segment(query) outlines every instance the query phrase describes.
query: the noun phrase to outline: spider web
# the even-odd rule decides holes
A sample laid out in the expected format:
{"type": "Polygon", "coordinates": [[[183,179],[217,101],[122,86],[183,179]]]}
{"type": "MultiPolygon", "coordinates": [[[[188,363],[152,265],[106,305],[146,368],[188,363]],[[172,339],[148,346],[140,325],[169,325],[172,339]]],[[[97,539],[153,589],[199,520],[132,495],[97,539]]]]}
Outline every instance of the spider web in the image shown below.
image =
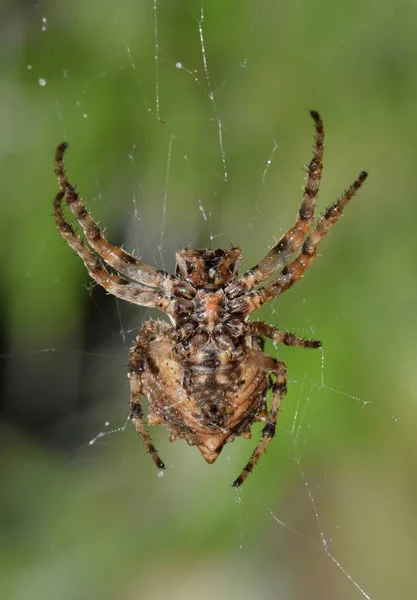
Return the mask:
{"type": "MultiPolygon", "coordinates": [[[[11,8],[8,48],[14,49],[19,32],[23,40],[19,67],[13,61],[4,87],[2,160],[11,230],[21,233],[17,243],[5,233],[9,254],[4,279],[17,293],[5,314],[3,427],[5,479],[4,528],[4,559],[8,567],[1,579],[7,598],[212,598],[308,598],[379,599],[412,596],[415,510],[409,483],[413,468],[415,416],[408,406],[415,399],[413,345],[387,352],[387,339],[409,340],[415,287],[411,283],[400,299],[394,291],[412,269],[396,258],[409,248],[407,223],[395,248],[380,249],[381,237],[393,227],[389,202],[401,192],[407,197],[413,135],[406,117],[414,105],[403,100],[400,122],[394,83],[387,85],[377,59],[389,30],[407,60],[416,48],[408,22],[412,23],[415,9],[406,2],[400,12],[393,3],[356,19],[347,2],[335,10],[326,5],[276,8],[254,3],[189,2],[172,4],[151,0],[139,8],[126,2],[82,5],[11,8]],[[301,283],[255,317],[300,335],[324,341],[321,351],[304,351],[267,345],[266,350],[288,364],[288,388],[274,442],[240,490],[230,488],[261,434],[254,426],[252,441],[240,439],[227,446],[213,466],[206,465],[197,450],[181,442],[169,444],[163,427],[150,432],[168,469],[158,474],[128,421],[127,354],[143,321],[159,313],[124,305],[92,285],[78,261],[57,236],[47,203],[57,190],[50,172],[53,149],[63,138],[69,142],[67,170],[94,216],[114,243],[133,249],[148,263],[172,272],[178,247],[227,247],[232,242],[244,250],[244,269],[253,266],[292,224],[301,199],[302,163],[309,160],[313,131],[307,110],[320,109],[328,136],[318,213],[334,200],[363,167],[371,172],[370,181],[320,248],[320,256],[301,283]],[[37,197],[24,206],[29,179],[37,197]],[[374,108],[386,84],[385,107],[374,108]],[[392,119],[388,140],[378,132],[392,119]],[[389,308],[398,317],[392,324],[384,319],[389,308]],[[385,175],[395,168],[400,184],[385,175]],[[326,27],[322,40],[317,42],[317,28],[326,27]],[[364,54],[371,58],[358,75],[364,54]]],[[[399,89],[411,89],[415,82],[391,52],[387,69],[399,89]]]]}

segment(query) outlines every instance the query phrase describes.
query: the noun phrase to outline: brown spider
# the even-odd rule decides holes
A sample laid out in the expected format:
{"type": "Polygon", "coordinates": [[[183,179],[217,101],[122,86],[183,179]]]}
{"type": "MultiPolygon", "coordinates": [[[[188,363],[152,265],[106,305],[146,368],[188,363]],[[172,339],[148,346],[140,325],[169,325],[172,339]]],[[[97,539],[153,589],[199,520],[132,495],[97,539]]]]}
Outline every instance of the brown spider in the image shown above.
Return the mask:
{"type": "Polygon", "coordinates": [[[238,436],[251,438],[251,425],[257,421],[264,422],[262,437],[245,467],[232,484],[236,488],[243,483],[274,436],[280,403],[286,392],[286,365],[263,352],[263,339],[267,338],[291,346],[319,349],[321,342],[301,338],[291,333],[282,331],[264,322],[247,322],[248,316],[267,302],[274,300],[301,278],[314,259],[320,242],[340,216],[345,207],[366,179],[367,173],[362,171],[354,182],[333,205],[329,207],[309,234],[314,218],[314,207],[321,179],[324,134],[322,120],[317,112],[310,111],[315,123],[316,136],[313,157],[308,167],[303,199],[294,225],[255,267],[239,276],[237,271],[243,253],[238,248],[209,250],[180,250],[176,255],[176,276],[150,266],[107,241],[102,231],[92,219],[82,200],[66,177],[63,158],[67,144],[63,143],[57,148],[55,165],[60,191],[54,200],[54,216],[59,233],[84,262],[90,276],[110,293],[129,302],[143,306],[159,308],[169,316],[170,323],[152,320],[145,322],[130,353],[129,367],[131,418],[156,466],[160,469],[166,468],[149,437],[141,404],[141,395],[148,399],[147,425],[164,424],[169,428],[171,442],[182,437],[191,446],[196,445],[207,462],[213,464],[226,443],[238,436]],[[72,226],[65,220],[62,209],[62,200],[67,203],[84,232],[88,245],[77,236],[72,226]],[[267,409],[266,396],[270,388],[272,392],[271,407],[267,409]],[[298,250],[297,255],[290,261],[291,254],[298,250]]]}

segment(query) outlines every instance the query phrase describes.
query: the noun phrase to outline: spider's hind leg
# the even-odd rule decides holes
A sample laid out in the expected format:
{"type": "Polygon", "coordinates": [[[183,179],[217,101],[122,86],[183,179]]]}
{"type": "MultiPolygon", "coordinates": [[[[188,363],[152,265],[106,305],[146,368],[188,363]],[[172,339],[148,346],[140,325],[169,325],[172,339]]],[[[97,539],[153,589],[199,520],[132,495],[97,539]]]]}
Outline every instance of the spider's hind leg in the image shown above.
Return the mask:
{"type": "MultiPolygon", "coordinates": [[[[166,467],[164,463],[159,456],[145,427],[143,411],[140,402],[133,402],[132,400],[131,407],[130,417],[135,426],[137,433],[141,436],[147,451],[159,469],[165,469],[166,467]]],[[[135,388],[134,377],[130,376],[131,384],[131,389],[135,388]]]]}
{"type": "Polygon", "coordinates": [[[233,483],[231,487],[240,487],[251,472],[261,456],[263,454],[275,435],[276,425],[280,404],[287,391],[286,382],[286,368],[284,363],[279,361],[274,360],[275,367],[270,373],[276,377],[272,385],[272,400],[266,423],[262,431],[262,439],[253,451],[252,455],[240,474],[233,483]]]}
{"type": "Polygon", "coordinates": [[[150,321],[144,325],[139,334],[135,344],[130,351],[129,362],[129,371],[128,375],[130,383],[130,402],[131,406],[130,417],[135,426],[137,433],[141,436],[147,451],[150,455],[156,466],[160,469],[165,469],[166,467],[153,444],[145,425],[145,419],[140,401],[140,397],[143,393],[142,376],[145,349],[151,335],[155,334],[157,330],[165,328],[166,324],[155,321],[150,321]]]}

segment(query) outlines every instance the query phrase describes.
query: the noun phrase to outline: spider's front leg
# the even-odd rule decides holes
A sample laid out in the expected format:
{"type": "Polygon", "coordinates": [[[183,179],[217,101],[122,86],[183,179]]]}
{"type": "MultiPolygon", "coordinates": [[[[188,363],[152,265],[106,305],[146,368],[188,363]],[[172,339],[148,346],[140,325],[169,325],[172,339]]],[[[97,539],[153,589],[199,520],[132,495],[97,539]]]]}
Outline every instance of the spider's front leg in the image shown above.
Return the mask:
{"type": "MultiPolygon", "coordinates": [[[[68,144],[64,142],[57,147],[55,158],[55,170],[58,180],[60,191],[55,202],[55,216],[57,220],[57,211],[63,211],[57,204],[64,200],[67,204],[82,228],[89,245],[106,263],[120,274],[137,283],[154,288],[166,289],[170,290],[176,282],[176,278],[169,274],[152,267],[120,248],[108,242],[103,232],[98,225],[92,218],[85,205],[75,188],[69,181],[66,174],[64,164],[64,155],[68,144]]],[[[57,221],[58,230],[65,237],[62,227],[57,221]]],[[[62,215],[61,221],[65,221],[62,215]]]]}
{"type": "Polygon", "coordinates": [[[130,417],[135,426],[137,433],[141,436],[147,451],[159,469],[167,468],[159,456],[155,447],[152,442],[145,425],[145,419],[141,405],[140,398],[144,393],[142,382],[142,373],[144,368],[146,348],[152,335],[163,334],[168,327],[168,324],[151,320],[144,324],[140,331],[135,344],[131,349],[129,357],[129,371],[128,376],[130,383],[130,404],[131,406],[130,417]]]}
{"type": "Polygon", "coordinates": [[[248,324],[251,335],[260,335],[271,339],[279,343],[282,343],[288,346],[294,346],[306,348],[318,348],[323,344],[317,340],[311,340],[299,337],[292,333],[288,332],[284,332],[264,322],[250,322],[248,324]]]}
{"type": "Polygon", "coordinates": [[[265,451],[275,434],[277,418],[281,401],[287,392],[286,381],[286,368],[284,363],[268,357],[268,362],[272,362],[273,368],[267,370],[276,377],[272,385],[272,396],[271,407],[269,412],[267,421],[262,431],[262,439],[253,452],[248,462],[240,474],[233,483],[231,487],[240,487],[257,463],[260,457],[265,451]]]}
{"type": "Polygon", "coordinates": [[[312,158],[307,168],[307,176],[301,205],[298,212],[294,226],[281,237],[259,264],[237,278],[231,287],[230,291],[233,296],[237,295],[243,290],[251,288],[264,281],[284,267],[292,253],[298,250],[310,228],[314,218],[314,210],[322,176],[323,166],[324,132],[323,123],[317,111],[309,111],[315,123],[316,137],[312,158]]]}
{"type": "Polygon", "coordinates": [[[255,311],[266,302],[273,300],[288,289],[295,283],[302,278],[305,272],[314,260],[317,254],[318,247],[322,240],[341,216],[343,211],[346,206],[362,186],[368,176],[366,172],[362,171],[358,177],[334,204],[327,209],[313,231],[305,240],[299,253],[294,260],[287,265],[276,279],[259,290],[248,295],[247,302],[252,304],[251,312],[255,311]]]}

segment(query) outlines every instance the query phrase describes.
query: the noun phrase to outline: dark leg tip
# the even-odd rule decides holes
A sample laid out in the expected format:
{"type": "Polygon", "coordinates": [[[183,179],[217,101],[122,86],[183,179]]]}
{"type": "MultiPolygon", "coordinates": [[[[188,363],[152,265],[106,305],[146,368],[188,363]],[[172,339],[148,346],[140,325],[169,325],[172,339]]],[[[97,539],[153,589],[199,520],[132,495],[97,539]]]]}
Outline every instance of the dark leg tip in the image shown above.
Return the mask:
{"type": "Polygon", "coordinates": [[[159,459],[156,463],[158,468],[162,469],[163,470],[167,469],[166,468],[165,464],[160,460],[159,459]]]}
{"type": "Polygon", "coordinates": [[[56,166],[63,161],[63,156],[68,145],[66,142],[62,142],[57,148],[55,154],[55,159],[56,163],[58,163],[56,166]]]}
{"type": "Polygon", "coordinates": [[[239,477],[232,483],[232,487],[235,488],[239,488],[242,482],[239,477]]]}
{"type": "Polygon", "coordinates": [[[358,179],[362,182],[365,181],[368,176],[368,173],[366,171],[362,171],[359,175],[358,179]]]}
{"type": "Polygon", "coordinates": [[[318,112],[314,110],[310,110],[310,114],[312,118],[316,121],[320,121],[320,116],[318,112]]]}

